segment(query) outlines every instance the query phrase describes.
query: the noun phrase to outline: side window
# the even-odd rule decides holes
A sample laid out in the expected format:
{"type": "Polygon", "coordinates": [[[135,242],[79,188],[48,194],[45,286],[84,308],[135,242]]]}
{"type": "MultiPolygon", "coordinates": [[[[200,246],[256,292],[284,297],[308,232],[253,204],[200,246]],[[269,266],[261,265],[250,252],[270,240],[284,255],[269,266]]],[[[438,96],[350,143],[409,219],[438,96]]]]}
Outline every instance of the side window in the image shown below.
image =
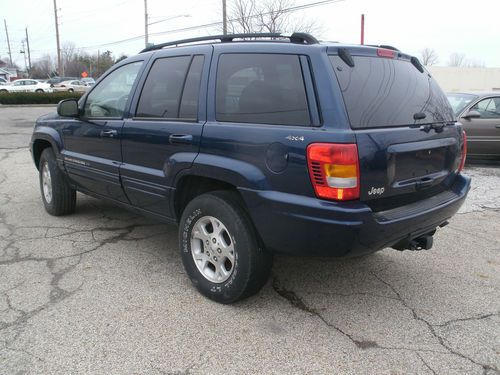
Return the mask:
{"type": "Polygon", "coordinates": [[[298,55],[268,54],[223,54],[219,59],[216,88],[216,121],[273,124],[306,126],[311,124],[302,72],[298,55]]]}
{"type": "Polygon", "coordinates": [[[180,118],[189,119],[198,119],[198,107],[200,86],[203,66],[204,56],[200,55],[196,55],[193,59],[186,80],[183,91],[179,115],[180,118]]]}
{"type": "Polygon", "coordinates": [[[481,114],[481,118],[485,119],[494,118],[500,118],[500,97],[498,98],[490,98],[482,100],[473,106],[470,110],[476,110],[481,114]]]}
{"type": "Polygon", "coordinates": [[[196,119],[197,115],[199,84],[201,77],[201,70],[203,62],[203,56],[178,56],[157,59],[153,64],[147,78],[141,93],[136,112],[136,117],[175,119],[182,118],[187,118],[196,119]]]}
{"type": "Polygon", "coordinates": [[[124,112],[128,97],[138,74],[143,61],[140,61],[122,66],[111,73],[102,80],[87,97],[84,108],[84,117],[122,117],[124,112]]]}

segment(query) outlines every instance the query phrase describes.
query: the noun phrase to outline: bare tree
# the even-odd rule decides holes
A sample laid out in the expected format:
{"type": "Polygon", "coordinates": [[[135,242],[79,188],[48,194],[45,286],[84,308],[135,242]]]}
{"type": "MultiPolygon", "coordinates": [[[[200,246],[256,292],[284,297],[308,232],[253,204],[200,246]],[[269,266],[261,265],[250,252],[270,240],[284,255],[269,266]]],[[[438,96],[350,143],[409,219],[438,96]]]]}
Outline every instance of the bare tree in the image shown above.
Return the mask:
{"type": "Polygon", "coordinates": [[[485,62],[480,60],[473,60],[467,59],[464,65],[469,68],[485,68],[486,66],[485,62]]]}
{"type": "Polygon", "coordinates": [[[228,22],[230,31],[234,33],[274,32],[293,31],[297,31],[314,33],[320,32],[321,28],[318,24],[317,20],[312,20],[302,17],[297,17],[293,15],[294,0],[235,0],[229,10],[229,18],[228,22]]]}
{"type": "Polygon", "coordinates": [[[255,20],[258,13],[255,0],[235,0],[232,4],[229,10],[229,28],[232,33],[244,33],[259,32],[262,30],[257,27],[255,20]]]}
{"type": "Polygon", "coordinates": [[[44,54],[41,58],[37,60],[32,64],[31,77],[35,78],[44,79],[49,78],[54,75],[55,71],[55,66],[53,58],[48,54],[44,54]]]}
{"type": "Polygon", "coordinates": [[[455,67],[460,67],[464,66],[465,62],[465,54],[461,53],[457,53],[455,52],[450,55],[448,63],[448,66],[455,67]]]}
{"type": "Polygon", "coordinates": [[[437,64],[439,60],[438,55],[434,49],[430,48],[425,48],[420,51],[420,55],[422,64],[426,66],[431,65],[437,64]]]}

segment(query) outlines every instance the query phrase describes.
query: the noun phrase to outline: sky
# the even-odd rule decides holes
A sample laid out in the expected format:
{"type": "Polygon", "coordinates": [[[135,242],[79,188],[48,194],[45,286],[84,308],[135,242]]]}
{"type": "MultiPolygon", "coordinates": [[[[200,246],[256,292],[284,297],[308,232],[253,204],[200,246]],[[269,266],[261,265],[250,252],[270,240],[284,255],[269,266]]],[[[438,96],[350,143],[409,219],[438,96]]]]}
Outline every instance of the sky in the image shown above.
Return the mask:
{"type": "MultiPolygon", "coordinates": [[[[423,48],[432,48],[437,52],[439,60],[437,64],[444,66],[448,64],[450,54],[455,53],[465,54],[467,59],[483,63],[488,67],[500,67],[500,0],[476,0],[472,2],[445,0],[340,0],[335,3],[313,7],[293,13],[292,17],[313,20],[322,31],[315,36],[319,39],[347,43],[360,43],[360,16],[365,13],[365,44],[391,44],[406,53],[418,56],[423,48]]],[[[73,43],[77,49],[91,53],[110,49],[117,57],[121,54],[134,55],[144,48],[144,0],[57,0],[61,45],[67,42],[73,43]],[[129,38],[137,38],[127,42],[115,43],[129,38]]],[[[13,58],[20,67],[24,67],[24,55],[20,53],[25,35],[25,28],[28,28],[32,62],[46,54],[56,55],[56,43],[53,0],[1,0],[0,13],[7,23],[13,58]]],[[[159,43],[184,38],[214,34],[221,30],[214,28],[200,28],[179,32],[168,31],[217,22],[222,19],[222,0],[148,0],[149,23],[165,20],[149,26],[150,42],[159,43]]],[[[0,56],[4,61],[8,61],[8,50],[5,30],[3,26],[0,35],[0,56]]],[[[319,0],[295,0],[295,5],[312,3],[319,0]]],[[[228,8],[234,0],[227,0],[228,8]]]]}

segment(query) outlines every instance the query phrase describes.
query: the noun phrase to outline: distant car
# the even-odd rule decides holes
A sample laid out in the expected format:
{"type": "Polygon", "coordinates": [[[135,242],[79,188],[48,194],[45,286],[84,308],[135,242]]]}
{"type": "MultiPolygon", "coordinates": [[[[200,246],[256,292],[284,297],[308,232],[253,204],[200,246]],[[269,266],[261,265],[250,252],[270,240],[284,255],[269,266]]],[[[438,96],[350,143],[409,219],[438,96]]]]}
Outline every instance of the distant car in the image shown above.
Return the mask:
{"type": "Polygon", "coordinates": [[[467,136],[468,148],[468,157],[486,159],[500,159],[500,92],[484,92],[480,93],[470,92],[462,93],[448,93],[447,96],[457,118],[463,125],[467,136]]]}
{"type": "Polygon", "coordinates": [[[95,79],[91,77],[85,77],[87,78],[82,78],[81,81],[85,83],[89,86],[93,86],[95,83],[95,79]]]}
{"type": "Polygon", "coordinates": [[[62,82],[70,80],[78,80],[78,77],[54,77],[47,80],[47,83],[53,86],[62,82]]]}
{"type": "Polygon", "coordinates": [[[70,81],[65,81],[54,85],[54,91],[80,92],[84,92],[90,87],[84,83],[84,82],[76,80],[68,80],[70,81]]]}
{"type": "Polygon", "coordinates": [[[46,92],[53,92],[53,90],[49,84],[40,82],[36,80],[32,79],[20,79],[1,86],[0,92],[35,92],[39,93],[46,92]]]}

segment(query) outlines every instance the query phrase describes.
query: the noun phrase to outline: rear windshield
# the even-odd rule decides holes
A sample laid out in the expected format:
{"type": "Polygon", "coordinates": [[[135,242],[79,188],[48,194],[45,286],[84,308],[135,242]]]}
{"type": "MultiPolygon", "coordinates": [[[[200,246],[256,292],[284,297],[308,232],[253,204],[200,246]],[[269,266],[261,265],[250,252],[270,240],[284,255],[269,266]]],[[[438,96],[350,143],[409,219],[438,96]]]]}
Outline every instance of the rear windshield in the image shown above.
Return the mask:
{"type": "Polygon", "coordinates": [[[349,67],[338,55],[330,55],[330,60],[338,79],[352,128],[368,128],[398,126],[453,121],[455,116],[445,95],[436,83],[426,72],[422,73],[410,62],[405,60],[363,56],[352,56],[354,63],[354,67],[349,67]],[[417,114],[418,121],[413,118],[415,114],[417,114]]]}

